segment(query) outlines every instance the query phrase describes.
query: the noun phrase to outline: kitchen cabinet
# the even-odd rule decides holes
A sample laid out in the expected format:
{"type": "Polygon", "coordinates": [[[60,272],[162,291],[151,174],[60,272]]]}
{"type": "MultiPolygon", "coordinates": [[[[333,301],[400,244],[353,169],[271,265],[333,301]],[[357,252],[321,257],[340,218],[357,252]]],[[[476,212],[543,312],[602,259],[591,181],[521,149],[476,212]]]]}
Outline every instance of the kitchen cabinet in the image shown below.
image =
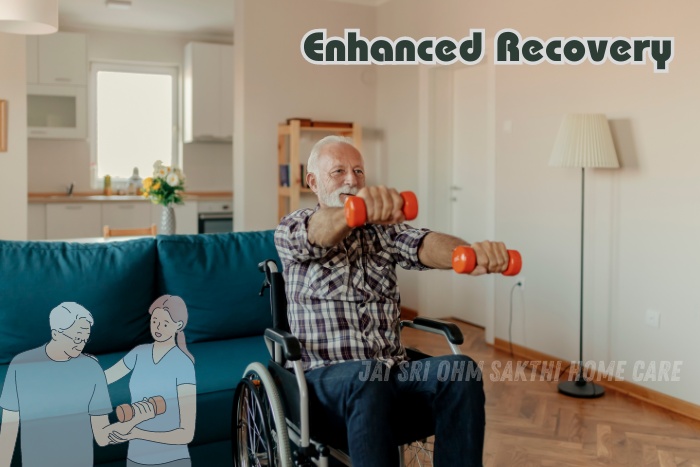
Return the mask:
{"type": "MultiPolygon", "coordinates": [[[[82,238],[102,237],[104,224],[116,228],[141,228],[156,224],[159,230],[162,206],[153,204],[147,201],[92,201],[80,202],[75,200],[67,202],[30,202],[28,206],[28,240],[58,240],[82,238]]],[[[176,234],[198,234],[198,216],[197,201],[191,200],[182,205],[175,205],[176,227],[176,234]]]]}
{"type": "Polygon", "coordinates": [[[27,118],[29,138],[87,139],[87,43],[85,34],[61,32],[44,36],[32,36],[27,38],[27,118]]]}
{"type": "Polygon", "coordinates": [[[87,86],[87,44],[86,35],[81,33],[58,32],[54,34],[38,36],[31,36],[27,38],[27,81],[31,84],[53,84],[87,86]]]}
{"type": "Polygon", "coordinates": [[[41,85],[27,85],[27,122],[28,126],[27,133],[29,138],[82,139],[87,139],[86,88],[77,86],[41,85]]]}
{"type": "Polygon", "coordinates": [[[100,203],[55,203],[57,204],[46,204],[46,235],[47,239],[66,239],[77,238],[98,237],[102,237],[102,212],[100,203]]]}
{"type": "Polygon", "coordinates": [[[151,219],[152,216],[150,204],[143,202],[115,202],[113,203],[102,203],[101,207],[102,219],[102,224],[107,225],[111,228],[122,229],[145,228],[150,226],[153,223],[151,219]]]}
{"type": "Polygon", "coordinates": [[[28,240],[42,240],[46,239],[46,204],[29,204],[28,209],[28,240]]]}
{"type": "Polygon", "coordinates": [[[229,45],[193,42],[186,44],[185,53],[184,76],[184,142],[231,142],[233,131],[233,46],[229,45]]]}

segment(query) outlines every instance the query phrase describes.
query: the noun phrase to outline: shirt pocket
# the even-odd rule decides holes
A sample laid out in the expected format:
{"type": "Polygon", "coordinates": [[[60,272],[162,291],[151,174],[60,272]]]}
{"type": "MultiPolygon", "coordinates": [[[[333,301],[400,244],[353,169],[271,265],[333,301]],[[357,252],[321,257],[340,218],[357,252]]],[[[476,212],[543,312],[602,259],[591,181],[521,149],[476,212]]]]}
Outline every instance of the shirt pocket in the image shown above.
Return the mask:
{"type": "Polygon", "coordinates": [[[311,298],[324,300],[333,299],[344,299],[348,293],[349,268],[346,254],[342,251],[338,250],[326,255],[323,259],[312,266],[309,272],[308,284],[311,298]]]}
{"type": "Polygon", "coordinates": [[[398,299],[398,292],[394,260],[391,254],[385,251],[380,251],[370,255],[367,263],[366,280],[367,284],[372,291],[379,294],[383,297],[394,299],[398,299]]]}

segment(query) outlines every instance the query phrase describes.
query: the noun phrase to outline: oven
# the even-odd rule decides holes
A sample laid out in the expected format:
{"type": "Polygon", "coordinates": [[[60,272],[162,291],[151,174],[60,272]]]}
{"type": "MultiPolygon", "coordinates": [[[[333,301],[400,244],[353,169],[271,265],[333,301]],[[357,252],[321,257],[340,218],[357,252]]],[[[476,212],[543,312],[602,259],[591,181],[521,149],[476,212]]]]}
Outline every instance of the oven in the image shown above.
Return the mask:
{"type": "Polygon", "coordinates": [[[198,201],[198,233],[202,234],[211,233],[224,233],[233,231],[233,222],[232,203],[229,201],[198,201]]]}

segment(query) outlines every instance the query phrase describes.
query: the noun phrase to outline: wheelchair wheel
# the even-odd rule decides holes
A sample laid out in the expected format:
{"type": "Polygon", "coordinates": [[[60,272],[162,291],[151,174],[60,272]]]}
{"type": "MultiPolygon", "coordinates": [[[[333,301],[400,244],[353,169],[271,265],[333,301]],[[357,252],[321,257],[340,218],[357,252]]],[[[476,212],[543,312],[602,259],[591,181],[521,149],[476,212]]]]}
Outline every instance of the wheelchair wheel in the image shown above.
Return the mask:
{"type": "Polygon", "coordinates": [[[239,467],[292,467],[290,447],[285,418],[281,402],[275,384],[266,368],[258,363],[252,363],[246,370],[243,378],[238,384],[234,398],[232,421],[232,450],[234,466],[239,467]]]}
{"type": "Polygon", "coordinates": [[[420,467],[433,466],[434,437],[417,441],[405,446],[403,454],[404,454],[404,467],[420,467]]]}

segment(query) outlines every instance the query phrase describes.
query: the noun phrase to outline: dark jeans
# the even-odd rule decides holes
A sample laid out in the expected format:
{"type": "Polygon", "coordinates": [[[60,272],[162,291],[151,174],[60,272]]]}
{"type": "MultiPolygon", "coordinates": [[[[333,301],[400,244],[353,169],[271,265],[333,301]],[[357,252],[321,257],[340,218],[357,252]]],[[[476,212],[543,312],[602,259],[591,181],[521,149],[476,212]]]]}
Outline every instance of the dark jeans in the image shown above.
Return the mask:
{"type": "Polygon", "coordinates": [[[481,372],[474,361],[463,355],[451,355],[404,363],[388,370],[386,366],[375,361],[344,362],[309,371],[306,375],[310,396],[311,429],[314,436],[330,444],[345,439],[353,465],[364,467],[385,467],[398,465],[398,445],[435,434],[434,466],[482,466],[485,423],[485,401],[481,372]]]}

